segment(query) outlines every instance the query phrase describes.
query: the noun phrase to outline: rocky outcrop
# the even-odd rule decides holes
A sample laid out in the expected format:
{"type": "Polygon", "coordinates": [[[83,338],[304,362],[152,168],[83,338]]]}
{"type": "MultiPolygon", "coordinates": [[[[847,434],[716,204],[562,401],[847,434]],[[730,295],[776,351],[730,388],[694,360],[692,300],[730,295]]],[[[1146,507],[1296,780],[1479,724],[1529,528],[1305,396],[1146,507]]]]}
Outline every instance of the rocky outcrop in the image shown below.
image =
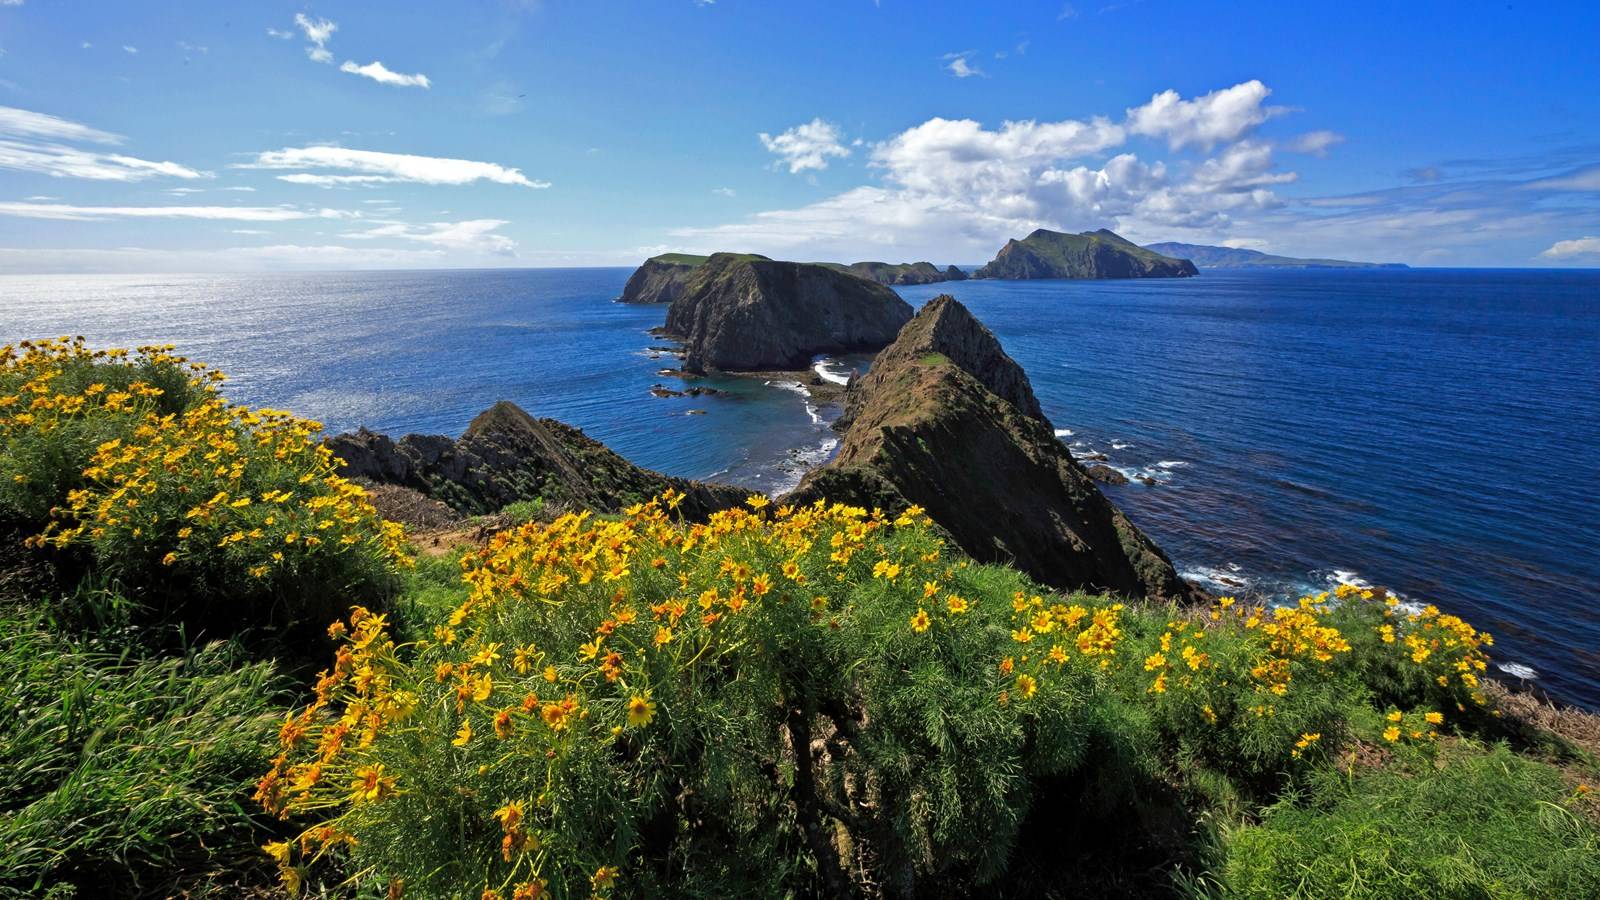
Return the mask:
{"type": "Polygon", "coordinates": [[[1010,403],[1024,414],[1048,424],[1024,370],[1004,350],[995,336],[951,295],[945,294],[933,299],[903,328],[893,343],[876,357],[871,368],[855,387],[846,394],[841,430],[848,427],[865,400],[883,389],[883,383],[892,378],[902,364],[941,355],[978,380],[987,390],[1010,403]]]}
{"type": "Polygon", "coordinates": [[[821,498],[892,510],[921,505],[966,553],[981,561],[1008,563],[1044,583],[1063,589],[1105,590],[1131,597],[1186,598],[1193,595],[1165,555],[1098,490],[1038,411],[1030,388],[1014,362],[1002,357],[992,335],[955,299],[941,298],[927,306],[878,357],[870,373],[851,387],[851,420],[834,461],[809,473],[789,499],[800,502],[821,498]]]}
{"type": "Polygon", "coordinates": [[[1105,229],[1075,235],[1038,229],[1022,240],[1009,240],[992,261],[974,273],[973,278],[1010,279],[1096,279],[1193,276],[1199,273],[1189,260],[1171,258],[1138,246],[1105,229]]]}
{"type": "Polygon", "coordinates": [[[715,254],[696,270],[685,288],[669,307],[664,332],[685,343],[684,369],[689,372],[783,370],[804,369],[817,354],[876,350],[891,342],[902,325],[911,318],[912,308],[889,288],[821,265],[777,261],[747,255],[715,254]]]}
{"type": "Polygon", "coordinates": [[[679,296],[695,271],[708,257],[685,254],[664,254],[647,260],[630,276],[618,300],[622,302],[633,303],[651,303],[670,302],[679,296]]]}
{"type": "Polygon", "coordinates": [[[828,265],[862,278],[886,285],[914,285],[964,280],[968,277],[965,272],[952,265],[943,270],[926,261],[896,264],[869,261],[853,263],[847,266],[832,264],[828,265]]]}
{"type": "Polygon", "coordinates": [[[672,488],[686,495],[680,509],[690,518],[703,518],[717,510],[739,505],[748,494],[746,490],[667,476],[634,465],[578,429],[550,419],[536,419],[512,403],[503,400],[475,418],[460,439],[430,435],[408,435],[397,441],[365,429],[329,438],[328,445],[343,464],[342,474],[376,483],[409,487],[469,515],[494,513],[511,502],[543,498],[545,505],[613,512],[672,488]]]}

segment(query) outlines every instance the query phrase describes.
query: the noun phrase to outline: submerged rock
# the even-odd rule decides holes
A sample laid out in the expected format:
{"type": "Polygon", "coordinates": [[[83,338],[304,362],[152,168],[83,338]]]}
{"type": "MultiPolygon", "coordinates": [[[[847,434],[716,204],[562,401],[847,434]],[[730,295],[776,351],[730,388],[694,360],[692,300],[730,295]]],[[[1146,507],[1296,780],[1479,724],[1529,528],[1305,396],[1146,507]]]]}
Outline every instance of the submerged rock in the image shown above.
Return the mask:
{"type": "Polygon", "coordinates": [[[1165,555],[1100,492],[1040,414],[1025,376],[982,325],[956,300],[944,296],[926,306],[850,391],[850,420],[835,460],[807,474],[789,500],[800,503],[820,498],[897,511],[914,504],[923,507],[966,553],[981,561],[1011,564],[1039,581],[1063,589],[1107,590],[1129,597],[1185,598],[1193,594],[1165,555]]]}
{"type": "Polygon", "coordinates": [[[475,418],[459,439],[433,435],[409,435],[397,441],[364,429],[330,438],[327,445],[342,462],[342,474],[376,483],[407,486],[469,515],[494,513],[511,502],[541,498],[549,505],[613,512],[672,488],[686,495],[681,510],[691,518],[703,518],[717,510],[739,505],[748,494],[745,490],[672,477],[638,467],[575,428],[551,419],[536,419],[512,403],[503,400],[475,418]]]}
{"type": "Polygon", "coordinates": [[[976,279],[1095,279],[1192,276],[1199,273],[1189,260],[1171,258],[1141,247],[1106,229],[1072,235],[1039,228],[1020,241],[1012,239],[1000,250],[996,258],[973,274],[976,279]]]}
{"type": "Polygon", "coordinates": [[[822,265],[775,261],[749,255],[715,254],[696,270],[681,294],[670,305],[664,330],[685,343],[684,369],[689,372],[805,369],[815,354],[878,350],[889,343],[913,313],[911,307],[889,288],[822,265]]]}
{"type": "Polygon", "coordinates": [[[1107,465],[1097,464],[1085,468],[1086,474],[1091,478],[1102,483],[1113,485],[1125,485],[1129,483],[1129,479],[1119,471],[1107,465]]]}

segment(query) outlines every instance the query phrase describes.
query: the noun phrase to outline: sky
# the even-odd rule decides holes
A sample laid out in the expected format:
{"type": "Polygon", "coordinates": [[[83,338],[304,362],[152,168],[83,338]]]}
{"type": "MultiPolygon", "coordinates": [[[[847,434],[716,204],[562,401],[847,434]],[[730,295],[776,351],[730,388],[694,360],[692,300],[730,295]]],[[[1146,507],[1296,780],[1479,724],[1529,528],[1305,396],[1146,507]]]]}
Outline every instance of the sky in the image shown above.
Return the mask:
{"type": "Polygon", "coordinates": [[[177,2],[173,0],[0,0],[0,273],[150,272],[445,267],[634,265],[655,252],[737,250],[791,259],[979,264],[1034,228],[1080,231],[1106,227],[1140,243],[1175,240],[1317,256],[1441,266],[1600,266],[1600,21],[1590,3],[1201,3],[1155,0],[942,3],[937,0],[458,0],[454,2],[177,2]]]}

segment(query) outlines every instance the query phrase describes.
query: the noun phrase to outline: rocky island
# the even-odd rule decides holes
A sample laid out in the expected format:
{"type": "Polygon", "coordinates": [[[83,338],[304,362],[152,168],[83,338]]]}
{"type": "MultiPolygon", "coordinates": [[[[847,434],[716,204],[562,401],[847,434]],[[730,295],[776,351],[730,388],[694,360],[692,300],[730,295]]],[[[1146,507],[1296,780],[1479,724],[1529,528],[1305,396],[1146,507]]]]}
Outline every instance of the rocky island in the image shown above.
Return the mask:
{"type": "Polygon", "coordinates": [[[827,266],[883,285],[915,285],[964,280],[968,277],[965,272],[953,265],[941,270],[931,263],[924,261],[896,264],[868,261],[846,265],[834,263],[822,263],[827,266]]]}
{"type": "Polygon", "coordinates": [[[992,260],[971,276],[980,279],[1101,279],[1152,277],[1184,277],[1198,274],[1195,265],[1187,259],[1177,259],[1143,248],[1106,229],[1071,235],[1039,228],[1021,240],[1011,239],[992,260]]]}
{"type": "Polygon", "coordinates": [[[1318,258],[1299,258],[1269,254],[1256,250],[1175,242],[1162,242],[1145,245],[1145,249],[1168,256],[1188,259],[1201,268],[1290,268],[1323,269],[1404,269],[1409,267],[1401,263],[1378,263],[1318,258]]]}
{"type": "Polygon", "coordinates": [[[718,253],[696,268],[668,309],[663,333],[684,343],[684,370],[695,374],[716,371],[795,370],[806,369],[817,354],[876,350],[889,344],[914,311],[890,288],[817,264],[784,262],[748,255],[718,253]]]}
{"type": "Polygon", "coordinates": [[[1044,418],[1024,371],[1004,351],[995,337],[954,298],[945,294],[929,302],[876,359],[871,370],[848,390],[845,432],[837,458],[808,474],[788,499],[799,503],[819,498],[897,511],[920,505],[973,559],[1008,563],[1040,581],[1062,589],[1110,590],[1130,597],[1191,598],[1197,592],[1180,579],[1168,557],[1098,490],[1044,418]]]}

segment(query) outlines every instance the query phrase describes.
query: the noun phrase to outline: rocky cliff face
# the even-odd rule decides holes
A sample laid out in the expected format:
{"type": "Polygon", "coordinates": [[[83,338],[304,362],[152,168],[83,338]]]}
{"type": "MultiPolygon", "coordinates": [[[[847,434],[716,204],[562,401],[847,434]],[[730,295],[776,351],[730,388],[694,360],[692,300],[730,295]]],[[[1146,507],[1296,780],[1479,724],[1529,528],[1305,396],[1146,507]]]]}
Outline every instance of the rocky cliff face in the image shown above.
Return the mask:
{"type": "Polygon", "coordinates": [[[842,431],[863,406],[866,399],[884,390],[883,384],[894,378],[899,367],[936,355],[941,355],[976,379],[989,391],[1014,406],[1022,413],[1049,425],[1024,371],[1004,350],[995,336],[951,295],[943,294],[929,301],[901,331],[892,345],[877,355],[870,370],[846,395],[842,431]]]}
{"type": "Polygon", "coordinates": [[[943,297],[927,306],[878,357],[870,374],[851,387],[851,419],[836,459],[807,476],[789,499],[803,503],[820,497],[893,510],[920,504],[968,555],[983,561],[1010,563],[1040,581],[1062,589],[1108,590],[1130,597],[1185,598],[1194,595],[1159,549],[1101,493],[1042,418],[1022,370],[1001,352],[992,335],[955,300],[943,297]]]}
{"type": "Polygon", "coordinates": [[[1013,239],[1006,244],[992,261],[977,271],[973,278],[1016,279],[1091,279],[1192,276],[1199,273],[1191,261],[1167,257],[1136,245],[1105,229],[1073,235],[1039,229],[1020,241],[1013,239]]]}
{"type": "Polygon", "coordinates": [[[816,354],[875,350],[887,345],[912,314],[912,308],[889,288],[821,265],[777,261],[730,254],[715,254],[697,270],[669,308],[664,331],[685,343],[685,370],[692,372],[806,368],[816,354]]]}
{"type": "Polygon", "coordinates": [[[379,483],[408,487],[442,501],[463,514],[490,514],[515,501],[543,498],[546,504],[612,512],[672,488],[687,495],[680,508],[690,518],[703,518],[717,510],[739,505],[748,494],[745,490],[666,476],[634,465],[577,429],[551,419],[536,419],[510,402],[501,401],[474,419],[460,439],[412,434],[395,441],[384,435],[363,430],[330,438],[327,444],[344,463],[343,474],[379,483]]]}
{"type": "Polygon", "coordinates": [[[646,260],[630,277],[618,299],[622,302],[635,303],[647,303],[670,302],[678,297],[694,272],[705,259],[677,254],[670,257],[656,257],[646,260]]]}

